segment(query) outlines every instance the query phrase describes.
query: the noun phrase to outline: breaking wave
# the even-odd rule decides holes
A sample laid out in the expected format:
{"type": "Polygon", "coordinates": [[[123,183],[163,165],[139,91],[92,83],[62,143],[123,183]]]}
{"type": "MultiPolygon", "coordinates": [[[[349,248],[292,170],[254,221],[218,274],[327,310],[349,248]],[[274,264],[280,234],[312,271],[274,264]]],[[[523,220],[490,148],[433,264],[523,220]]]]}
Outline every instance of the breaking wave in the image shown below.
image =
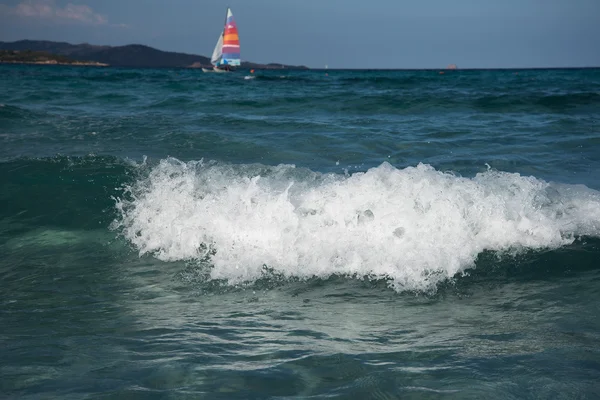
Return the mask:
{"type": "Polygon", "coordinates": [[[484,251],[513,254],[526,250],[552,249],[567,245],[582,236],[600,237],[600,193],[581,185],[556,184],[518,174],[489,170],[470,178],[436,170],[428,165],[398,169],[387,163],[356,174],[323,174],[292,166],[236,165],[200,161],[184,162],[171,158],[162,161],[134,183],[115,201],[119,217],[111,224],[143,255],[149,254],[163,261],[195,260],[210,266],[209,279],[225,280],[231,284],[252,282],[264,276],[266,270],[288,278],[325,278],[335,275],[387,280],[395,290],[434,291],[437,285],[474,266],[477,257],[484,251]]]}

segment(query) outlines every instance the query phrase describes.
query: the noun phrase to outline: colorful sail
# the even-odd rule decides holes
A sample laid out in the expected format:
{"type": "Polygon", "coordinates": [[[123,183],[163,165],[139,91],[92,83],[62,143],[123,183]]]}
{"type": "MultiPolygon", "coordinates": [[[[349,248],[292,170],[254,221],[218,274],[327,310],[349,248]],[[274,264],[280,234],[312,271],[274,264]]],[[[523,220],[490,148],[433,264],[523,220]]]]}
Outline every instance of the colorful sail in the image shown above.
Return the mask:
{"type": "Polygon", "coordinates": [[[240,55],[240,45],[237,26],[230,9],[228,8],[223,36],[222,55],[220,64],[223,65],[238,66],[241,64],[240,55]]]}

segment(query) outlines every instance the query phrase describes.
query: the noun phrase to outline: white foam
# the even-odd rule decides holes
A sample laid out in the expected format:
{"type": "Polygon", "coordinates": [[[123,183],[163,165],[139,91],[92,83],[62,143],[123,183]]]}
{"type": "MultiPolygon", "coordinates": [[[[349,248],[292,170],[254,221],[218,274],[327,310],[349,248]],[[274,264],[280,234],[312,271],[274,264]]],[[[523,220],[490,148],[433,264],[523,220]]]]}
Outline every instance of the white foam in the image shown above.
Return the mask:
{"type": "Polygon", "coordinates": [[[350,175],[320,174],[286,165],[274,167],[256,166],[237,166],[198,162],[185,163],[172,158],[162,161],[128,190],[129,194],[116,202],[121,216],[113,225],[143,254],[149,253],[164,261],[210,258],[212,279],[226,279],[233,284],[261,278],[264,264],[287,277],[325,277],[335,274],[388,278],[397,290],[426,290],[474,265],[477,255],[484,250],[500,251],[526,249],[554,248],[571,243],[579,235],[600,236],[600,193],[582,186],[559,185],[516,174],[493,171],[482,172],[471,179],[437,171],[427,164],[398,170],[387,162],[364,173],[350,175]]]}

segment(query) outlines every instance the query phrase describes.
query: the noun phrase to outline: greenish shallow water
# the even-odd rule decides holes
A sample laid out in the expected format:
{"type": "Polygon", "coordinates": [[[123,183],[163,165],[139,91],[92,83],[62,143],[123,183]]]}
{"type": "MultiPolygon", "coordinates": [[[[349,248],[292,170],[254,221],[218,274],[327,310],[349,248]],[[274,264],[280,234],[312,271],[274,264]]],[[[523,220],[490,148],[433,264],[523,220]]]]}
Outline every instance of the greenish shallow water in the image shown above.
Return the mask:
{"type": "Polygon", "coordinates": [[[450,71],[333,71],[239,73],[222,76],[191,70],[146,70],[24,66],[0,66],[0,314],[0,394],[6,398],[211,398],[220,399],[305,398],[597,398],[600,394],[600,70],[450,71]]]}

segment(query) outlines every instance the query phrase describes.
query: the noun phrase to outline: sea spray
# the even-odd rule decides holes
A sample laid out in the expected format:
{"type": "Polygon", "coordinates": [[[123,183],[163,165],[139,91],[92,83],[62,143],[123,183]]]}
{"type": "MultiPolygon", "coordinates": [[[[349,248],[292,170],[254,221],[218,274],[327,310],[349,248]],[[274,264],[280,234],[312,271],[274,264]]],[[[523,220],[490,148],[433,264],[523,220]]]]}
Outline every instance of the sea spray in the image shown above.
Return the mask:
{"type": "Polygon", "coordinates": [[[485,250],[500,252],[560,247],[572,243],[578,235],[600,236],[600,193],[582,186],[558,185],[535,178],[492,170],[467,178],[436,170],[425,163],[399,170],[388,163],[352,175],[322,174],[289,165],[266,166],[195,162],[182,162],[172,157],[162,161],[127,189],[116,205],[120,216],[113,224],[139,251],[165,261],[208,259],[212,265],[210,279],[226,279],[231,285],[261,278],[265,266],[286,277],[328,277],[333,274],[388,279],[395,290],[432,290],[439,283],[473,266],[478,255],[485,250]]]}

